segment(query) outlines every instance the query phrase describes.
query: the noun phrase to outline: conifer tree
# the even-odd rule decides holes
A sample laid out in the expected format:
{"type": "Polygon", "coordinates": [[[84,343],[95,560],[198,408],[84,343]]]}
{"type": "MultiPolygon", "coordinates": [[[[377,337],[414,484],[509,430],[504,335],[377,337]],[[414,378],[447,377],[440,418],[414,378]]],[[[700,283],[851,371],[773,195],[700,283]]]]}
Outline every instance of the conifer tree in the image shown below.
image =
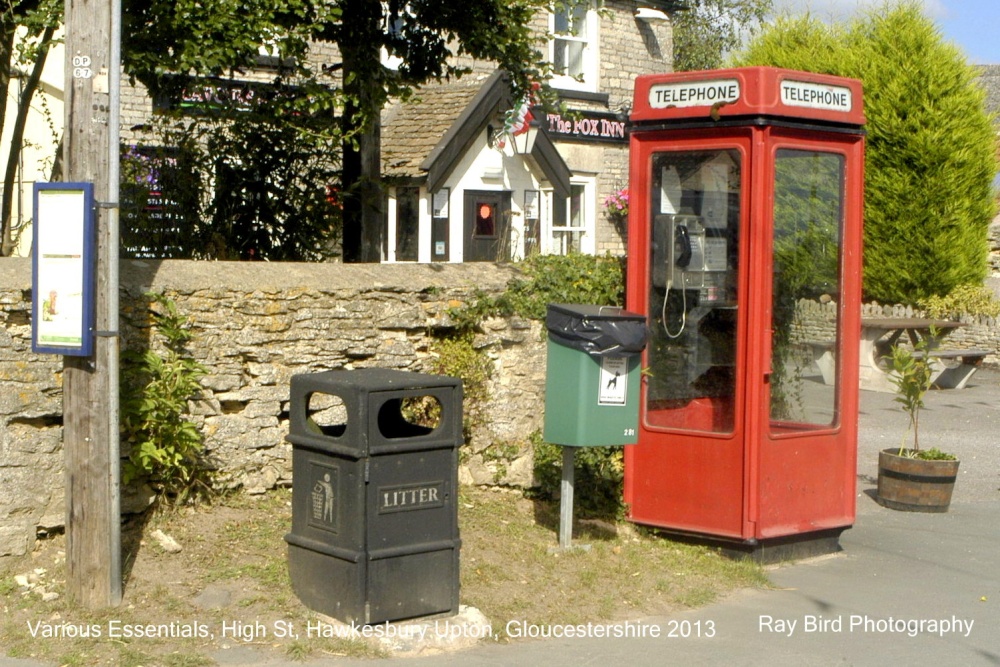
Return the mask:
{"type": "Polygon", "coordinates": [[[984,93],[976,86],[975,73],[957,47],[945,42],[937,28],[912,0],[887,4],[846,25],[827,25],[810,16],[778,20],[734,59],[738,65],[768,65],[854,77],[863,81],[867,124],[864,250],[864,296],[884,302],[914,303],[931,296],[944,296],[962,285],[980,284],[985,276],[988,227],[995,210],[991,184],[997,170],[995,134],[984,105],[984,93]]]}
{"type": "Polygon", "coordinates": [[[975,85],[975,73],[956,46],[945,43],[935,26],[912,4],[908,3],[855,24],[849,35],[853,59],[866,88],[866,114],[868,119],[865,236],[865,289],[870,297],[885,302],[899,301],[914,302],[930,296],[943,296],[964,284],[981,284],[987,270],[988,230],[994,211],[991,183],[996,173],[996,138],[984,106],[984,93],[975,85]]]}

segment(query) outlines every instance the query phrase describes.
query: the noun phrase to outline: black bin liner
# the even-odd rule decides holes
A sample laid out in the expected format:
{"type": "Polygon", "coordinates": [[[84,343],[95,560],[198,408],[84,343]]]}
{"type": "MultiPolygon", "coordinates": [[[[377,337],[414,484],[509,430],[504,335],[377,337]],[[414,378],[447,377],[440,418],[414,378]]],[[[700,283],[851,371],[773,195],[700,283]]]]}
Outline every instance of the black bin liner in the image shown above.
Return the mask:
{"type": "Polygon", "coordinates": [[[646,324],[644,316],[615,307],[580,304],[549,304],[547,310],[546,325],[550,339],[557,344],[586,353],[594,357],[611,356],[632,356],[640,354],[645,347],[647,334],[646,324]]]}

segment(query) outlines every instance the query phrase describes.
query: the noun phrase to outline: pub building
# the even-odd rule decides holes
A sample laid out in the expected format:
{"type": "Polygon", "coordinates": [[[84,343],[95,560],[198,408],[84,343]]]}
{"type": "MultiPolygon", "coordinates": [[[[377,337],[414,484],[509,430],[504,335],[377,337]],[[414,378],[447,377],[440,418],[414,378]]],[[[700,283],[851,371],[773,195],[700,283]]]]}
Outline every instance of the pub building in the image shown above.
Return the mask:
{"type": "Polygon", "coordinates": [[[628,121],[634,78],[641,74],[672,71],[672,32],[669,14],[679,6],[674,2],[627,2],[607,0],[599,16],[596,5],[583,4],[536,17],[537,30],[551,33],[547,56],[560,71],[549,83],[558,92],[566,113],[547,113],[512,99],[502,73],[472,62],[473,73],[452,81],[427,84],[408,102],[391,105],[383,112],[381,155],[386,194],[383,262],[457,262],[518,260],[535,253],[624,254],[624,222],[606,214],[604,199],[628,187],[628,121]]]}
{"type": "MultiPolygon", "coordinates": [[[[534,253],[625,254],[624,219],[613,220],[605,214],[604,198],[628,187],[627,119],[636,75],[673,71],[671,14],[684,4],[675,0],[609,0],[585,1],[551,12],[539,12],[531,26],[539,34],[551,35],[543,55],[559,72],[548,83],[560,94],[564,115],[529,109],[512,97],[502,75],[492,63],[459,58],[456,63],[472,71],[457,79],[424,85],[409,101],[389,104],[382,113],[381,158],[385,193],[382,262],[451,262],[517,260],[534,253]],[[513,114],[521,121],[510,127],[513,114]]],[[[202,92],[151,101],[140,86],[128,86],[123,93],[123,143],[139,143],[143,136],[134,134],[156,110],[167,108],[188,114],[208,113],[214,105],[251,105],[256,94],[265,94],[280,57],[262,57],[257,70],[243,73],[237,78],[203,80],[202,92]]],[[[175,256],[160,246],[135,249],[131,256],[175,256]]],[[[319,49],[308,57],[326,62],[339,60],[335,51],[319,49]]],[[[384,53],[383,65],[397,67],[384,53]]]]}

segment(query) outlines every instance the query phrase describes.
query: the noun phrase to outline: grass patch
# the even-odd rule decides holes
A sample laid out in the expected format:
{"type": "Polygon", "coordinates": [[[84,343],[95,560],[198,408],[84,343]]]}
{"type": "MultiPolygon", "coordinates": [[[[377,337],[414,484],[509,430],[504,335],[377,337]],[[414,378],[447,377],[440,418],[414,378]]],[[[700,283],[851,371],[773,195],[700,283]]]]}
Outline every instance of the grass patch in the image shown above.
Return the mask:
{"type": "MultiPolygon", "coordinates": [[[[63,537],[49,539],[28,557],[0,562],[0,602],[6,614],[0,628],[0,643],[7,656],[72,665],[108,664],[183,667],[215,664],[215,655],[235,646],[249,646],[277,660],[305,660],[320,657],[378,658],[386,654],[380,646],[358,640],[306,636],[305,626],[316,615],[301,604],[290,588],[283,537],[291,526],[291,493],[284,489],[258,497],[231,496],[209,507],[183,509],[157,515],[128,529],[140,532],[121,607],[97,612],[81,609],[65,599],[63,537]],[[211,636],[110,637],[111,624],[135,626],[204,624],[211,636]],[[235,621],[265,627],[265,633],[223,637],[222,624],[235,621]],[[184,547],[174,555],[160,548],[150,534],[158,528],[184,547]],[[59,630],[63,625],[74,628],[97,627],[101,636],[68,636],[80,632],[59,630]],[[14,575],[36,573],[28,589],[18,585],[14,575]],[[278,626],[297,628],[296,635],[277,636],[278,626]],[[42,601],[40,591],[60,594],[56,600],[42,601]]],[[[737,588],[766,586],[763,570],[751,563],[730,561],[705,548],[673,543],[627,524],[579,525],[573,543],[591,545],[589,551],[552,551],[558,542],[558,505],[549,501],[528,499],[518,493],[463,488],[458,498],[461,535],[461,603],[480,609],[497,630],[514,620],[535,624],[566,624],[633,619],[706,604],[737,588]]]]}
{"type": "Polygon", "coordinates": [[[514,494],[465,490],[461,495],[460,516],[463,542],[462,601],[478,608],[499,627],[511,619],[536,624],[549,624],[623,620],[643,615],[660,614],[710,603],[733,589],[768,585],[762,569],[749,561],[730,561],[707,548],[670,542],[639,528],[625,525],[619,536],[578,528],[574,534],[574,544],[589,544],[591,549],[562,552],[549,550],[558,544],[558,506],[543,502],[533,502],[514,494]]]}

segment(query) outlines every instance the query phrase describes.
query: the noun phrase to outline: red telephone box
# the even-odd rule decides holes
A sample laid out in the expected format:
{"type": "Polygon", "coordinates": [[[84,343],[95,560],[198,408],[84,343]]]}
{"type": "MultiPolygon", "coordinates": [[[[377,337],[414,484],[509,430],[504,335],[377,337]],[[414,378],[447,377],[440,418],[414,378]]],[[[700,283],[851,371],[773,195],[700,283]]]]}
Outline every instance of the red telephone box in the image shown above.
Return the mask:
{"type": "Polygon", "coordinates": [[[806,552],[836,549],[839,534],[854,523],[855,513],[861,271],[864,119],[860,81],[772,68],[753,68],[643,76],[636,80],[632,120],[627,309],[647,316],[649,335],[644,357],[638,445],[625,447],[625,496],[633,522],[730,543],[738,550],[765,553],[771,546],[806,545],[806,552]]]}

